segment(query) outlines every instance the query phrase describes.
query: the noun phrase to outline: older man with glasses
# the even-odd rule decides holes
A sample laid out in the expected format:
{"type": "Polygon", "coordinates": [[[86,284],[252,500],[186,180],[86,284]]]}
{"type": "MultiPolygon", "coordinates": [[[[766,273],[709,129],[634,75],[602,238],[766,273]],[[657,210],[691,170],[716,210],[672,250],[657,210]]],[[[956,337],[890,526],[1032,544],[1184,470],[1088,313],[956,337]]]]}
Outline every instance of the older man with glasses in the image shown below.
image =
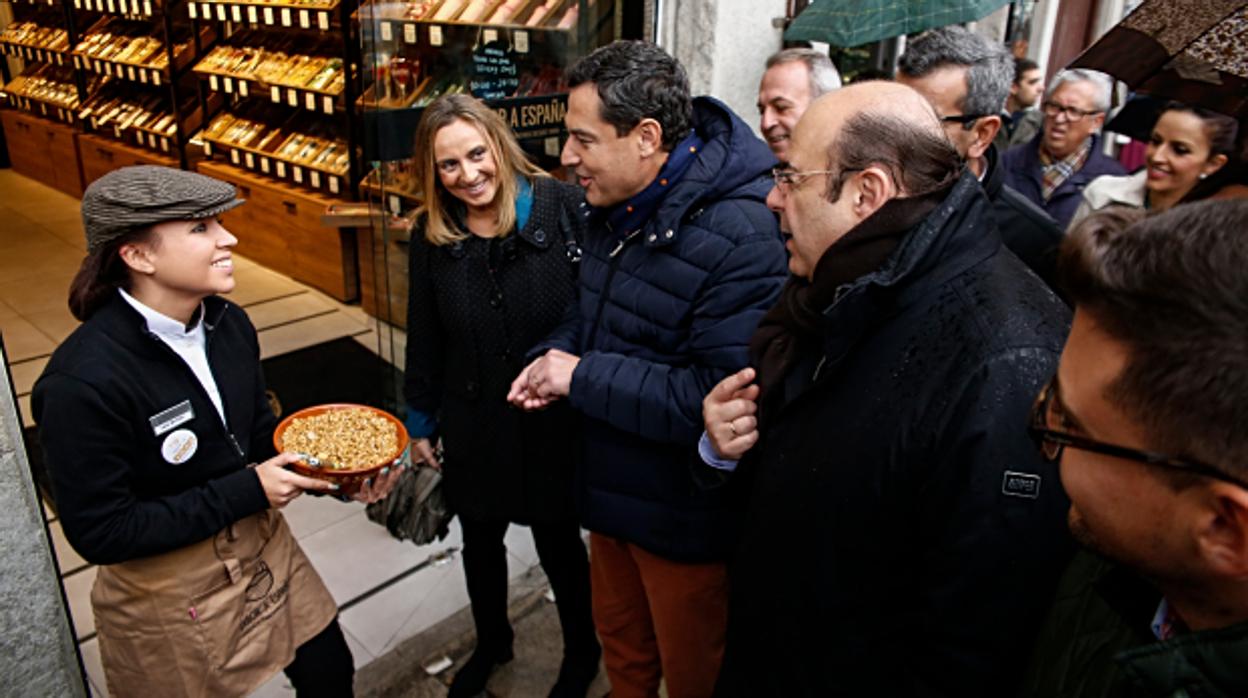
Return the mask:
{"type": "Polygon", "coordinates": [[[1071,501],[1068,522],[1073,535],[1090,551],[1078,555],[1066,573],[1036,649],[1023,696],[1248,696],[1248,391],[1248,224],[1248,201],[1186,204],[1146,219],[1140,211],[1107,211],[1081,221],[1071,232],[1058,258],[1062,279],[1076,306],[1073,325],[1055,378],[1037,399],[1030,428],[1045,458],[1055,462],[1071,501]]]}
{"type": "Polygon", "coordinates": [[[974,174],[966,170],[929,102],[911,88],[891,82],[863,82],[816,100],[794,129],[788,162],[776,169],[768,206],[780,214],[792,277],[750,341],[750,367],[723,380],[704,401],[703,461],[733,473],[728,482],[747,502],[741,544],[732,562],[727,649],[717,691],[720,696],[1002,696],[1014,690],[1053,589],[1073,547],[1063,523],[1068,502],[1024,431],[1031,398],[1055,368],[1069,310],[1001,244],[988,202],[974,174]]]}
{"type": "Polygon", "coordinates": [[[1097,71],[1077,69],[1062,71],[1055,77],[1040,105],[1045,118],[1042,131],[1028,143],[1009,149],[1002,158],[1002,166],[1006,172],[1006,184],[1045,210],[1063,230],[1067,227],[1079,204],[1084,187],[1098,176],[1127,174],[1119,162],[1101,153],[1099,133],[1110,105],[1112,82],[1108,76],[1097,71]]]}

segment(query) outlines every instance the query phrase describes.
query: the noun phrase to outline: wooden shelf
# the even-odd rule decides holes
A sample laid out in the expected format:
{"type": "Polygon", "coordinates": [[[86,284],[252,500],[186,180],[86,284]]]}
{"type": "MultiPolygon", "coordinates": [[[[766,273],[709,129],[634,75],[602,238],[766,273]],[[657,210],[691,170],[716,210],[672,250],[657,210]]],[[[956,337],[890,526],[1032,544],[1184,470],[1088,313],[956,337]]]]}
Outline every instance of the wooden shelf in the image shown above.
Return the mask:
{"type": "Polygon", "coordinates": [[[334,23],[334,17],[338,10],[338,1],[328,5],[285,4],[215,1],[188,2],[188,15],[193,19],[272,27],[329,30],[334,23]]]}
{"type": "Polygon", "coordinates": [[[357,299],[359,291],[355,230],[328,227],[322,224],[322,217],[331,207],[342,204],[342,200],[307,191],[257,175],[237,167],[203,160],[197,168],[201,173],[234,184],[247,203],[223,214],[227,226],[239,239],[238,252],[292,278],[313,286],[344,302],[357,299]]]}
{"type": "Polygon", "coordinates": [[[30,61],[35,61],[62,66],[71,64],[71,53],[67,50],[56,50],[5,41],[0,41],[0,55],[6,55],[30,61]]]}

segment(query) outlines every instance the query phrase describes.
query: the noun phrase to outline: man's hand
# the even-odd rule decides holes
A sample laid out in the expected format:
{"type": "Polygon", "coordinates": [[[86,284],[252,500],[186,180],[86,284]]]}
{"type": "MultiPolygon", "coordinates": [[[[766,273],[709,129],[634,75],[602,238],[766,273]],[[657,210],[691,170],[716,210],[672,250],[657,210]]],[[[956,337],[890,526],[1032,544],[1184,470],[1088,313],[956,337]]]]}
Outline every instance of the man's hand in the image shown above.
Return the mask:
{"type": "Polygon", "coordinates": [[[755,377],[755,369],[748,367],[727,377],[712,389],[703,401],[704,423],[706,432],[711,445],[719,457],[731,460],[739,460],[759,439],[758,424],[755,416],[760,387],[752,382],[755,377]]]}
{"type": "Polygon", "coordinates": [[[331,492],[337,490],[339,486],[324,480],[306,477],[286,469],[286,466],[301,459],[299,455],[292,453],[282,453],[254,467],[271,508],[280,509],[307,490],[331,492]]]}
{"type": "Polygon", "coordinates": [[[526,410],[542,409],[554,401],[569,394],[572,375],[581,358],[559,350],[552,349],[528,365],[513,382],[507,398],[509,402],[526,410]]]}

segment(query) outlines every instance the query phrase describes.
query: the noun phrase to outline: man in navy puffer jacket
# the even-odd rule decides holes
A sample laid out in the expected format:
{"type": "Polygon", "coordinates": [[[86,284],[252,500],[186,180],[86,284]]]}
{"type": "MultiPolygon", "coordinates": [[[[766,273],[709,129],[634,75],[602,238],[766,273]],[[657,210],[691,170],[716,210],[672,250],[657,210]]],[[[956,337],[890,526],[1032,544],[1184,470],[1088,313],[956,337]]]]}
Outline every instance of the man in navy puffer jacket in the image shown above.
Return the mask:
{"type": "Polygon", "coordinates": [[[532,353],[538,356],[513,383],[510,400],[530,410],[565,396],[585,417],[584,458],[578,477],[578,496],[583,523],[590,530],[594,611],[614,696],[655,695],[663,677],[670,696],[710,695],[723,650],[727,585],[724,561],[733,542],[727,491],[700,481],[697,446],[702,430],[701,399],[721,378],[747,364],[747,341],[764,313],[775,301],[786,275],[786,256],[775,217],[765,206],[774,159],[766,145],[726,106],[710,98],[691,99],[683,68],[659,48],[640,42],[617,42],[593,52],[569,70],[568,141],[561,158],[586,190],[588,225],[579,278],[579,302],[560,329],[532,353]]]}

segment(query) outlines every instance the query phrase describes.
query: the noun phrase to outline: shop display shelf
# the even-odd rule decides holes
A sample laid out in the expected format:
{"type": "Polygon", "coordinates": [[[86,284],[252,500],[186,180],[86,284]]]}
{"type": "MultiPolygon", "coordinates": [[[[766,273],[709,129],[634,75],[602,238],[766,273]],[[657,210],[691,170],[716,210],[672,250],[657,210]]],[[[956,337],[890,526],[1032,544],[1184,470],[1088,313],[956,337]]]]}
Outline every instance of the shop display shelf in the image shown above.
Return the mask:
{"type": "Polygon", "coordinates": [[[149,18],[158,16],[166,10],[166,3],[152,0],[73,0],[74,8],[100,13],[126,17],[149,18]]]}
{"type": "Polygon", "coordinates": [[[574,21],[566,26],[560,26],[577,5],[576,0],[557,0],[542,12],[541,19],[531,26],[528,22],[533,15],[547,4],[544,0],[524,0],[514,4],[506,0],[492,0],[483,6],[485,11],[472,14],[470,18],[463,12],[475,3],[467,2],[460,3],[457,11],[441,14],[441,9],[452,4],[453,0],[425,4],[430,8],[416,17],[406,15],[412,7],[420,7],[420,3],[388,2],[362,4],[352,15],[363,32],[376,32],[381,41],[391,41],[398,37],[405,43],[414,45],[425,43],[433,47],[442,47],[447,31],[460,31],[466,27],[481,31],[483,44],[496,40],[505,34],[511,34],[519,52],[526,53],[530,32],[554,32],[569,33],[575,28],[574,21]]]}
{"type": "Polygon", "coordinates": [[[366,201],[374,199],[383,202],[386,212],[395,217],[399,217],[419,207],[424,199],[416,192],[407,190],[395,184],[383,184],[379,170],[375,169],[363,178],[360,185],[361,198],[366,201]]]}
{"type": "Polygon", "coordinates": [[[29,61],[34,61],[61,66],[71,65],[71,52],[67,50],[56,50],[43,47],[19,43],[0,39],[0,55],[5,55],[29,61]]]}
{"type": "Polygon", "coordinates": [[[339,5],[337,1],[330,3],[269,3],[211,0],[197,2],[192,0],[187,7],[190,18],[206,21],[229,22],[247,25],[329,31],[334,24],[339,5]]]}
{"type": "Polygon", "coordinates": [[[76,109],[72,106],[11,93],[7,92],[0,92],[9,107],[63,123],[71,125],[77,123],[76,116],[76,109]]]}
{"type": "Polygon", "coordinates": [[[235,94],[243,98],[252,97],[312,112],[332,115],[343,110],[342,91],[332,92],[276,83],[269,83],[259,80],[201,70],[197,68],[196,73],[208,86],[214,92],[221,92],[228,95],[235,94]]]}
{"type": "Polygon", "coordinates": [[[271,152],[262,151],[201,135],[197,138],[206,157],[221,160],[234,166],[335,196],[340,196],[347,191],[348,168],[337,171],[314,166],[280,157],[271,152]]]}

